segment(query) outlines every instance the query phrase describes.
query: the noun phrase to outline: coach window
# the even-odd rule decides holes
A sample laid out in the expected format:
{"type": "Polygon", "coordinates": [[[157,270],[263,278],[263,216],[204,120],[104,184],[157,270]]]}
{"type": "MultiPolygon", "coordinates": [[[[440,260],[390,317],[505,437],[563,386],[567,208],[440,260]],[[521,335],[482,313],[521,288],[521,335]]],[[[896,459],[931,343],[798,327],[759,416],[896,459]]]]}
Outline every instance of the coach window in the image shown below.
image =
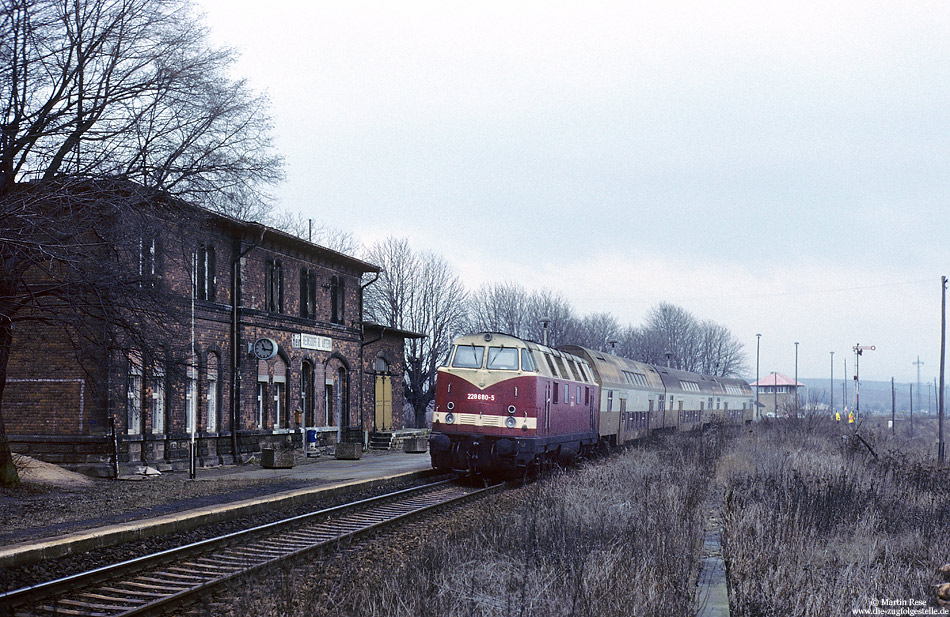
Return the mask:
{"type": "Polygon", "coordinates": [[[518,370],[518,349],[510,347],[489,347],[488,351],[487,366],[488,369],[504,370],[518,370]]]}
{"type": "Polygon", "coordinates": [[[613,393],[614,394],[612,390],[608,390],[607,393],[607,400],[606,409],[607,413],[612,411],[613,393]]]}
{"type": "Polygon", "coordinates": [[[556,404],[558,403],[559,391],[560,390],[558,382],[554,382],[553,385],[553,400],[552,402],[556,404]]]}
{"type": "Polygon", "coordinates": [[[582,387],[580,385],[576,386],[576,399],[575,399],[578,404],[580,404],[581,398],[582,387]]]}
{"type": "Polygon", "coordinates": [[[452,366],[456,368],[479,368],[481,367],[485,349],[483,346],[468,345],[458,345],[453,360],[452,366]]]}
{"type": "Polygon", "coordinates": [[[569,384],[565,383],[564,386],[564,402],[566,403],[570,403],[570,395],[569,384]]]}
{"type": "Polygon", "coordinates": [[[555,366],[550,354],[545,353],[544,356],[547,364],[552,375],[556,378],[560,376],[555,366]]]}

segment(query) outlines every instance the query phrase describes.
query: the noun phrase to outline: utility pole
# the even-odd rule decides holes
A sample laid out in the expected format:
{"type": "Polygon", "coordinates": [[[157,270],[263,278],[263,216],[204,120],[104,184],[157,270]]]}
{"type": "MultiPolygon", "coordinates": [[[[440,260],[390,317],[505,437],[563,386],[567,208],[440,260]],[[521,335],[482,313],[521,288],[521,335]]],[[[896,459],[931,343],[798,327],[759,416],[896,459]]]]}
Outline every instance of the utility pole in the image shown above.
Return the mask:
{"type": "MultiPolygon", "coordinates": [[[[913,434],[913,384],[909,384],[910,386],[910,395],[909,399],[910,411],[910,433],[913,434]]],[[[918,398],[919,396],[919,384],[918,386],[918,398]]]]}
{"type": "Polygon", "coordinates": [[[843,407],[847,407],[848,396],[847,391],[847,359],[843,357],[843,377],[842,381],[843,397],[843,407]]]}
{"type": "Polygon", "coordinates": [[[799,410],[798,387],[798,350],[799,342],[794,342],[795,348],[795,383],[794,387],[795,397],[795,406],[796,416],[799,410]]]}
{"type": "Polygon", "coordinates": [[[920,400],[921,392],[921,387],[920,366],[924,364],[924,363],[920,361],[919,355],[918,354],[916,362],[912,362],[917,366],[917,406],[919,410],[921,407],[921,398],[920,400]]]}
{"type": "Polygon", "coordinates": [[[944,382],[946,334],[946,299],[947,277],[942,275],[941,280],[941,292],[942,296],[941,309],[941,337],[939,386],[938,397],[938,407],[939,411],[938,422],[938,464],[943,465],[945,458],[945,448],[943,428],[944,428],[944,382]]]}
{"type": "Polygon", "coordinates": [[[895,415],[896,411],[896,404],[895,391],[894,376],[891,380],[892,392],[892,417],[891,421],[892,435],[896,432],[896,419],[895,415]]]}
{"type": "Polygon", "coordinates": [[[755,337],[755,417],[759,418],[759,344],[762,340],[762,334],[756,334],[755,337]]]}
{"type": "Polygon", "coordinates": [[[833,375],[834,371],[834,351],[830,351],[831,362],[830,367],[831,371],[830,382],[830,410],[833,417],[834,415],[834,379],[833,375]]]}

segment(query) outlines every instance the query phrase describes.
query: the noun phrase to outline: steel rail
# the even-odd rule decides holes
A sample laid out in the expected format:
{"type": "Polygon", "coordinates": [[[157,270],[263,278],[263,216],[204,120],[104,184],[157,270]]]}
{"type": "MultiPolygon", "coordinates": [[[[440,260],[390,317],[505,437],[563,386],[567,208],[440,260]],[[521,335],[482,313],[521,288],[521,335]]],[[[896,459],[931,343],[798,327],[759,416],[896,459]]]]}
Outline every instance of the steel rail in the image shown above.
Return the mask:
{"type": "Polygon", "coordinates": [[[383,527],[446,505],[463,501],[504,485],[499,484],[481,489],[471,489],[452,484],[455,480],[446,480],[341,505],[232,533],[0,594],[0,614],[19,615],[53,614],[123,616],[154,614],[187,604],[224,583],[282,560],[293,559],[336,543],[370,533],[383,527]],[[72,594],[67,597],[61,597],[67,590],[72,594]]]}

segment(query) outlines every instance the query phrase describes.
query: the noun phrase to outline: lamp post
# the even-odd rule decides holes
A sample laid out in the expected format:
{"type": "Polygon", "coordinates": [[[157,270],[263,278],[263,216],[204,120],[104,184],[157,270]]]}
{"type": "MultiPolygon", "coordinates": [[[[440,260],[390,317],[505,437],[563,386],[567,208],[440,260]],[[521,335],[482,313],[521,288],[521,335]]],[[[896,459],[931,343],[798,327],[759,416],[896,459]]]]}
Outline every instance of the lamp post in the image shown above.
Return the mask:
{"type": "Polygon", "coordinates": [[[762,339],[762,334],[756,334],[755,337],[755,417],[759,418],[759,344],[762,339]]]}
{"type": "Polygon", "coordinates": [[[777,372],[772,372],[773,376],[773,414],[775,418],[778,418],[777,397],[777,372]]]}
{"type": "Polygon", "coordinates": [[[798,387],[798,350],[799,342],[794,342],[795,348],[795,382],[794,386],[795,406],[796,416],[799,410],[798,387]]]}

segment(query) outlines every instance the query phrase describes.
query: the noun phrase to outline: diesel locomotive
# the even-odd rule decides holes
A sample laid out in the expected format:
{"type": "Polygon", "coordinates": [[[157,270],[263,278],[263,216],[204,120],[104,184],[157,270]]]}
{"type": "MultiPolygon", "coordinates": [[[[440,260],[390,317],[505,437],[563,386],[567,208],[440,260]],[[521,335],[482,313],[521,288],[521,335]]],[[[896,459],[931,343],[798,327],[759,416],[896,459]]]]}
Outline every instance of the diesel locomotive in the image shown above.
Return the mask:
{"type": "Polygon", "coordinates": [[[754,397],[750,385],[739,379],[709,376],[639,362],[579,346],[550,347],[503,334],[487,332],[457,337],[445,365],[438,370],[430,452],[433,467],[496,475],[509,474],[547,463],[560,462],[639,439],[658,431],[692,430],[713,422],[736,424],[751,422],[754,416],[754,397]]]}

